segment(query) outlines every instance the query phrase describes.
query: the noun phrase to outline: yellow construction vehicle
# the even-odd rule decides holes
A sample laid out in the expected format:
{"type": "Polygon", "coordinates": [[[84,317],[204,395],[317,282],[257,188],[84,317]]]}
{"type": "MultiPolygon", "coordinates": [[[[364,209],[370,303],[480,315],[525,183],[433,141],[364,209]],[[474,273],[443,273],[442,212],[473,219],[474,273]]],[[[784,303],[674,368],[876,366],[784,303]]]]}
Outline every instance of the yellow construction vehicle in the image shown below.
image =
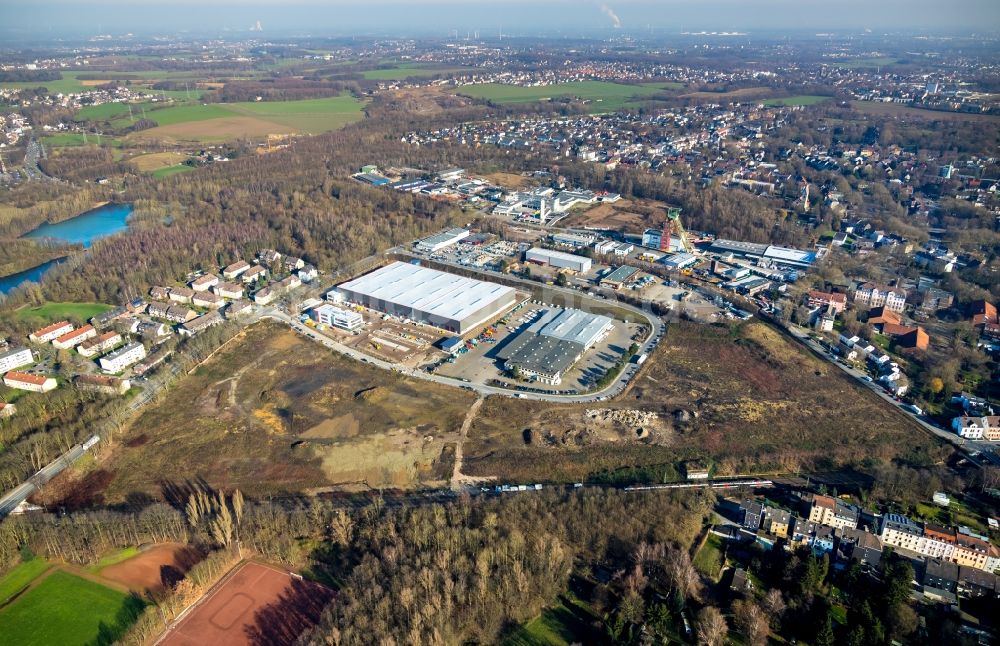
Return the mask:
{"type": "Polygon", "coordinates": [[[371,341],[370,343],[375,350],[380,350],[381,348],[381,344],[377,343],[378,342],[371,341]]]}

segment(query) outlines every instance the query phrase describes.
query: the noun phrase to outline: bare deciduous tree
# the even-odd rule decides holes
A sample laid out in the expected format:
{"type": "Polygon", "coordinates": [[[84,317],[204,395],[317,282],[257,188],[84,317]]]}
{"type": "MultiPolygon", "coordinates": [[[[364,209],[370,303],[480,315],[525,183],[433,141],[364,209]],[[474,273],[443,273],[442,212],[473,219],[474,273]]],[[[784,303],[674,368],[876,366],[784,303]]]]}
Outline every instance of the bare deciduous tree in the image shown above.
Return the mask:
{"type": "Polygon", "coordinates": [[[713,606],[706,606],[698,613],[696,625],[696,632],[698,644],[702,646],[719,646],[723,643],[728,632],[728,625],[725,618],[719,610],[719,609],[713,606]]]}

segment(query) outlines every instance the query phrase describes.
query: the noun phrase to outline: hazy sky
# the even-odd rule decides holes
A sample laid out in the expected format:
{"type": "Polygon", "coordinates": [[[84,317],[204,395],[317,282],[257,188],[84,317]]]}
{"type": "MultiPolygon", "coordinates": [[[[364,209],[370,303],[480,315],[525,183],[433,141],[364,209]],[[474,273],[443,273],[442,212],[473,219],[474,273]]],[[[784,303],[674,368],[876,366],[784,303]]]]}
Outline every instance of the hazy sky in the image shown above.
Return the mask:
{"type": "Polygon", "coordinates": [[[281,34],[342,35],[355,32],[447,34],[451,30],[480,29],[484,34],[495,32],[502,23],[505,32],[527,34],[611,29],[617,17],[625,31],[654,28],[675,32],[687,30],[757,30],[802,29],[818,32],[837,29],[958,29],[979,31],[1000,31],[1000,0],[607,0],[389,0],[0,0],[0,30],[21,35],[88,35],[113,32],[160,33],[188,30],[200,32],[245,31],[259,19],[266,33],[281,34]]]}

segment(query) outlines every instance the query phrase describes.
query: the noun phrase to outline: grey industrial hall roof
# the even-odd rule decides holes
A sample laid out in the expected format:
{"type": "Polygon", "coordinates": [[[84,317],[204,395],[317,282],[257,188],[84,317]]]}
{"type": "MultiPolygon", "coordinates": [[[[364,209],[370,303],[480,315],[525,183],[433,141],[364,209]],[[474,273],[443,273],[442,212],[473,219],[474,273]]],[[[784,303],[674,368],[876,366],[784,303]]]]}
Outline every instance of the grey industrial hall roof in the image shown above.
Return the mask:
{"type": "Polygon", "coordinates": [[[576,309],[553,308],[547,311],[529,327],[526,332],[573,342],[578,344],[585,348],[589,348],[608,327],[613,324],[613,320],[607,316],[589,313],[576,309]]]}
{"type": "Polygon", "coordinates": [[[617,268],[602,278],[602,281],[615,282],[624,282],[639,271],[638,268],[627,265],[622,265],[617,268]]]}
{"type": "Polygon", "coordinates": [[[527,332],[521,334],[497,354],[503,361],[512,363],[525,370],[541,374],[553,375],[561,373],[572,365],[585,349],[581,344],[552,337],[533,335],[527,332]]]}
{"type": "Polygon", "coordinates": [[[459,321],[494,303],[498,310],[513,297],[515,290],[509,287],[464,277],[424,267],[401,262],[395,262],[339,286],[340,291],[346,290],[429,314],[459,321]]]}

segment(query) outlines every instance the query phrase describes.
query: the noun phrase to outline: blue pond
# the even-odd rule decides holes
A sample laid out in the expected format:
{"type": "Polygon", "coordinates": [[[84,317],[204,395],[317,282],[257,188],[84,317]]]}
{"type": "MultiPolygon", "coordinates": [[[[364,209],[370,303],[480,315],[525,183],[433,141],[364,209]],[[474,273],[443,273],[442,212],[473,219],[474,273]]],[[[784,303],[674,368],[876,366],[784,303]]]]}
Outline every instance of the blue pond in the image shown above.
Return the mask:
{"type": "Polygon", "coordinates": [[[128,229],[127,220],[133,209],[131,205],[125,204],[108,204],[55,224],[44,224],[22,236],[31,239],[49,238],[72,244],[81,244],[88,248],[94,240],[128,229]]]}
{"type": "MultiPolygon", "coordinates": [[[[127,220],[133,209],[129,204],[110,204],[92,210],[56,224],[44,224],[24,235],[23,238],[44,239],[52,239],[71,244],[81,244],[88,248],[94,240],[123,231],[128,228],[127,220]]],[[[64,259],[57,259],[15,274],[0,278],[0,294],[6,294],[27,281],[40,282],[44,274],[64,259]]]]}

